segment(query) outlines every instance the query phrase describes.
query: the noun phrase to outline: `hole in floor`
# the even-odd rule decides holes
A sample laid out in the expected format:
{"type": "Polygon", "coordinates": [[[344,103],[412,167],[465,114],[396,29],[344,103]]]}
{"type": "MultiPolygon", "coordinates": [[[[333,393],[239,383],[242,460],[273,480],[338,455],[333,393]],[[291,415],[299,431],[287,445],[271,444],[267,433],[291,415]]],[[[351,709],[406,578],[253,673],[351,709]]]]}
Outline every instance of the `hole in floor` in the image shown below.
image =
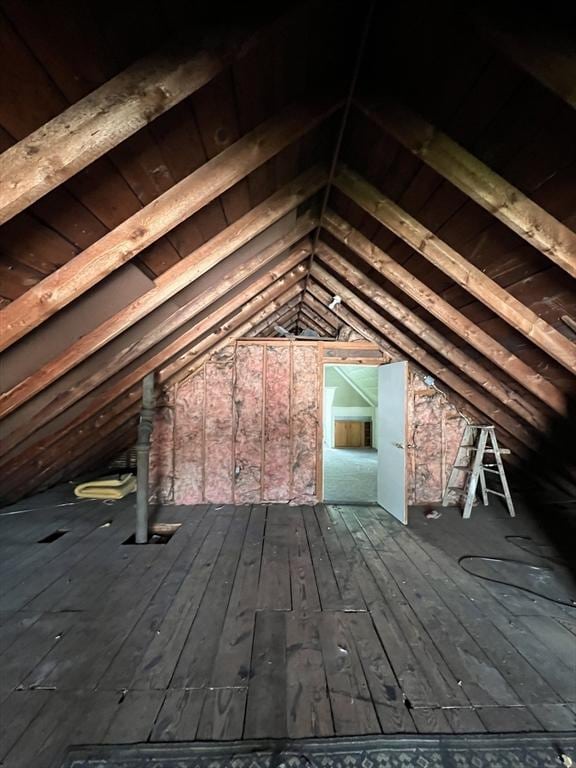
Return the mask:
{"type": "Polygon", "coordinates": [[[40,543],[51,543],[57,540],[70,531],[63,529],[58,529],[52,533],[37,542],[40,543]]]}
{"type": "MultiPolygon", "coordinates": [[[[181,523],[159,523],[151,526],[149,538],[147,544],[165,544],[169,542],[172,537],[181,526],[181,523]]],[[[123,542],[123,545],[136,545],[134,533],[128,539],[123,542]]]]}

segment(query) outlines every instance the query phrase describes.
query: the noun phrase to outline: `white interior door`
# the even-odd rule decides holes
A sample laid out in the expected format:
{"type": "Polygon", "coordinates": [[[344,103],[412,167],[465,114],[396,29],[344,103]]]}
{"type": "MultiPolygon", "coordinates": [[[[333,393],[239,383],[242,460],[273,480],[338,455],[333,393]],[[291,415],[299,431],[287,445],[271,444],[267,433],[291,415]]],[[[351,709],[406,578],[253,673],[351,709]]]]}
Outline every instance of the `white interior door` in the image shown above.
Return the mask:
{"type": "Polygon", "coordinates": [[[379,366],[378,375],[378,455],[377,500],[379,505],[404,524],[407,524],[406,479],[406,413],[407,391],[407,373],[408,367],[405,361],[379,366]]]}

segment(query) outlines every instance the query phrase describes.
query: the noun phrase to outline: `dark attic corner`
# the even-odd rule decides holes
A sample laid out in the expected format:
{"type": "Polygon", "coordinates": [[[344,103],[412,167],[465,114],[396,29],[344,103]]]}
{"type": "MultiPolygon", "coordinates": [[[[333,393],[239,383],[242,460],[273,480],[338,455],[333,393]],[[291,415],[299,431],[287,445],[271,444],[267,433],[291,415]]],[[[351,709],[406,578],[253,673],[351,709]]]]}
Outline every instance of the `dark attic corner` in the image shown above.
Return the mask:
{"type": "Polygon", "coordinates": [[[216,3],[145,0],[0,0],[0,670],[0,762],[4,768],[136,768],[270,768],[277,766],[417,768],[567,768],[576,764],[576,14],[574,5],[479,2],[216,3]]]}

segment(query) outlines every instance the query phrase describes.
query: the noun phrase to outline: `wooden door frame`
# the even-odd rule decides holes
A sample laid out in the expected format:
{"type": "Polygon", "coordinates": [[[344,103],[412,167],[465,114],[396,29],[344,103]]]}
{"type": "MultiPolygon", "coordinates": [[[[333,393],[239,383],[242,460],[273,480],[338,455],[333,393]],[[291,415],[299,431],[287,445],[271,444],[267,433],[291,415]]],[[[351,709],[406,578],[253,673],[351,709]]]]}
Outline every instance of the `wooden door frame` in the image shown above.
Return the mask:
{"type": "MultiPolygon", "coordinates": [[[[338,367],[347,365],[358,366],[379,366],[385,364],[382,359],[374,358],[340,359],[330,359],[326,360],[323,355],[321,346],[319,344],[318,349],[318,363],[320,372],[317,378],[319,384],[317,396],[318,398],[318,413],[317,468],[316,493],[319,503],[324,503],[324,402],[325,380],[325,367],[332,366],[338,367]]],[[[341,346],[345,346],[344,342],[341,346]]]]}

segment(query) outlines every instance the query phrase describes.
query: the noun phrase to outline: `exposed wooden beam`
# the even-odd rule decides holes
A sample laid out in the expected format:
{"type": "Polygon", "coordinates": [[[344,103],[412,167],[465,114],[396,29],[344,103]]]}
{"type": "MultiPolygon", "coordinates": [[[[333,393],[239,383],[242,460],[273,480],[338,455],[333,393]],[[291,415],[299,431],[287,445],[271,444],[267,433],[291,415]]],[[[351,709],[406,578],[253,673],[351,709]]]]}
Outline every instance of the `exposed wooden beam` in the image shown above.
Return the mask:
{"type": "Polygon", "coordinates": [[[576,278],[576,234],[462,147],[419,116],[398,105],[391,105],[381,108],[362,107],[365,113],[410,151],[537,249],[553,262],[576,278]]]}
{"type": "MultiPolygon", "coordinates": [[[[511,294],[397,205],[359,175],[345,166],[340,166],[334,178],[334,184],[359,206],[408,244],[421,255],[544,351],[572,372],[576,374],[576,345],[519,301],[511,294]]],[[[573,258],[576,262],[576,251],[573,258]]]]}
{"type": "Polygon", "coordinates": [[[301,303],[300,310],[300,315],[302,322],[308,329],[317,333],[319,337],[324,337],[328,335],[326,331],[309,312],[306,311],[301,303]]]}
{"type": "Polygon", "coordinates": [[[61,466],[66,466],[67,461],[60,465],[66,451],[71,451],[73,457],[90,447],[95,435],[108,435],[118,429],[128,418],[137,417],[139,410],[139,402],[141,395],[141,387],[135,387],[133,391],[125,393],[123,397],[111,403],[107,409],[97,413],[91,413],[83,422],[75,418],[73,425],[67,425],[51,435],[26,448],[2,466],[6,481],[3,485],[1,497],[8,496],[17,490],[27,492],[38,487],[61,466]]]}
{"type": "Polygon", "coordinates": [[[330,323],[333,329],[333,334],[337,336],[343,324],[342,318],[340,317],[328,307],[329,302],[326,304],[322,304],[311,292],[307,292],[304,297],[304,301],[315,310],[317,314],[325,318],[326,322],[330,323]]]}
{"type": "MultiPolygon", "coordinates": [[[[377,344],[389,357],[391,361],[405,360],[407,355],[392,345],[389,340],[378,333],[362,319],[345,305],[340,304],[337,308],[339,319],[355,330],[365,338],[377,344]]],[[[467,400],[438,379],[438,383],[453,405],[473,421],[480,423],[484,422],[485,416],[467,400]]],[[[524,456],[527,452],[526,447],[509,433],[499,427],[499,436],[505,435],[506,447],[512,447],[517,456],[524,456]]],[[[313,280],[309,284],[308,289],[317,300],[325,305],[330,302],[332,295],[313,280]]],[[[410,364],[422,378],[430,373],[412,358],[410,364]]]]}
{"type": "Polygon", "coordinates": [[[523,19],[523,23],[516,25],[512,32],[510,28],[504,29],[495,17],[476,12],[473,16],[478,27],[495,45],[508,58],[576,110],[576,49],[573,36],[570,36],[569,29],[559,27],[555,30],[544,28],[540,21],[530,17],[528,8],[528,16],[523,19]]]}
{"type": "Polygon", "coordinates": [[[302,297],[301,310],[302,314],[312,321],[323,337],[324,336],[332,337],[334,333],[334,328],[320,316],[305,302],[305,296],[302,297]]]}
{"type": "Polygon", "coordinates": [[[329,232],[359,255],[371,266],[444,324],[506,373],[556,411],[564,415],[566,405],[564,395],[557,388],[456,309],[449,304],[335,213],[328,211],[324,218],[324,225],[329,232]]]}
{"type": "Polygon", "coordinates": [[[285,322],[287,317],[298,311],[299,301],[299,296],[290,301],[270,316],[253,327],[252,332],[254,336],[260,335],[265,331],[269,329],[277,322],[285,322]]]}
{"type": "MultiPolygon", "coordinates": [[[[180,308],[155,328],[147,333],[136,343],[131,340],[84,382],[66,393],[64,399],[60,392],[56,398],[60,412],[73,403],[72,398],[78,399],[100,383],[191,320],[232,288],[263,267],[311,232],[317,222],[315,216],[305,214],[298,219],[289,233],[221,277],[213,288],[206,291],[194,301],[180,308]]],[[[35,396],[103,346],[105,340],[110,340],[112,333],[138,317],[150,306],[157,303],[167,292],[156,286],[146,294],[65,349],[62,353],[0,396],[0,417],[4,417],[35,396]]],[[[185,259],[191,265],[186,277],[190,284],[200,275],[207,272],[217,259],[221,260],[228,254],[231,244],[229,240],[221,251],[216,247],[208,254],[203,246],[185,259]]],[[[173,277],[174,282],[168,280],[166,284],[171,292],[180,283],[177,278],[181,273],[180,268],[173,277]]],[[[310,250],[308,245],[302,244],[301,248],[310,250]]]]}
{"type": "Polygon", "coordinates": [[[324,270],[313,264],[311,276],[330,292],[339,295],[344,303],[405,354],[418,362],[427,371],[442,381],[491,419],[491,423],[501,426],[531,448],[535,443],[532,435],[505,411],[501,410],[496,404],[475,387],[469,384],[457,374],[444,366],[435,358],[403,332],[372,308],[354,292],[349,289],[342,283],[324,270]]]}
{"type": "Polygon", "coordinates": [[[249,328],[281,307],[288,301],[302,292],[302,281],[306,272],[305,266],[301,265],[296,269],[291,271],[286,277],[258,295],[243,303],[238,313],[214,329],[208,338],[191,346],[181,355],[161,368],[160,373],[160,381],[179,381],[187,377],[189,365],[193,363],[205,344],[212,343],[219,338],[233,333],[239,335],[244,332],[240,324],[243,320],[249,328]]]}
{"type": "Polygon", "coordinates": [[[303,297],[302,301],[303,307],[314,313],[315,317],[324,322],[332,334],[337,334],[339,328],[341,324],[336,316],[331,312],[325,310],[328,309],[319,304],[316,299],[306,292],[303,297]]]}
{"type": "Polygon", "coordinates": [[[317,254],[324,263],[337,273],[339,277],[353,284],[358,290],[427,344],[490,394],[534,427],[545,431],[548,422],[541,413],[527,404],[522,396],[508,387],[482,365],[449,341],[428,323],[383,289],[347,260],[324,243],[318,243],[317,254]]]}
{"type": "Polygon", "coordinates": [[[182,180],[75,257],[15,300],[0,312],[0,323],[3,329],[0,350],[7,348],[158,239],[319,124],[339,106],[332,101],[293,105],[259,126],[182,180]]]}
{"type": "Polygon", "coordinates": [[[137,62],[92,92],[0,155],[0,225],[80,171],[215,78],[239,54],[243,54],[260,39],[267,29],[240,33],[228,30],[205,41],[204,45],[194,50],[183,46],[157,52],[137,62]]]}
{"type": "MultiPolygon", "coordinates": [[[[201,334],[208,331],[214,323],[222,320],[246,304],[246,296],[244,292],[240,292],[201,320],[166,344],[155,346],[151,355],[146,358],[133,370],[128,371],[124,379],[120,378],[120,382],[128,382],[128,387],[144,378],[145,374],[156,370],[162,362],[177,354],[199,338],[201,334]]],[[[4,436],[0,455],[4,455],[79,399],[77,395],[86,395],[109,378],[114,370],[114,365],[111,370],[106,370],[106,377],[100,380],[100,372],[94,372],[87,382],[82,382],[75,388],[60,394],[33,417],[13,432],[4,436]]],[[[258,294],[273,285],[290,279],[290,270],[297,269],[296,275],[299,280],[305,268],[300,264],[310,254],[310,245],[297,248],[271,269],[252,280],[246,281],[245,290],[250,295],[258,294]]],[[[223,280],[222,290],[217,289],[212,298],[222,298],[230,289],[223,280]]],[[[117,369],[115,392],[119,388],[118,378],[121,374],[121,368],[116,360],[117,369]]],[[[138,360],[141,355],[139,354],[131,359],[138,360]]],[[[203,308],[209,307],[211,303],[206,303],[203,308]]],[[[121,393],[121,388],[115,396],[121,393]]]]}
{"type": "Polygon", "coordinates": [[[85,410],[59,431],[27,447],[15,456],[9,458],[2,466],[2,471],[9,480],[7,490],[19,485],[21,476],[26,474],[31,467],[43,466],[69,442],[74,445],[79,441],[86,443],[86,437],[99,433],[110,420],[120,424],[123,415],[132,407],[137,412],[141,395],[140,382],[145,374],[164,366],[159,370],[158,381],[162,384],[169,384],[187,377],[207,360],[206,356],[229,343],[233,335],[242,335],[270,316],[279,308],[294,298],[298,301],[302,288],[300,282],[306,270],[302,264],[298,269],[291,271],[248,302],[234,303],[234,307],[238,310],[231,318],[226,319],[230,313],[222,307],[212,315],[212,323],[208,321],[199,324],[197,336],[185,339],[185,354],[169,363],[174,350],[167,350],[163,358],[150,359],[93,398],[85,410]]]}

